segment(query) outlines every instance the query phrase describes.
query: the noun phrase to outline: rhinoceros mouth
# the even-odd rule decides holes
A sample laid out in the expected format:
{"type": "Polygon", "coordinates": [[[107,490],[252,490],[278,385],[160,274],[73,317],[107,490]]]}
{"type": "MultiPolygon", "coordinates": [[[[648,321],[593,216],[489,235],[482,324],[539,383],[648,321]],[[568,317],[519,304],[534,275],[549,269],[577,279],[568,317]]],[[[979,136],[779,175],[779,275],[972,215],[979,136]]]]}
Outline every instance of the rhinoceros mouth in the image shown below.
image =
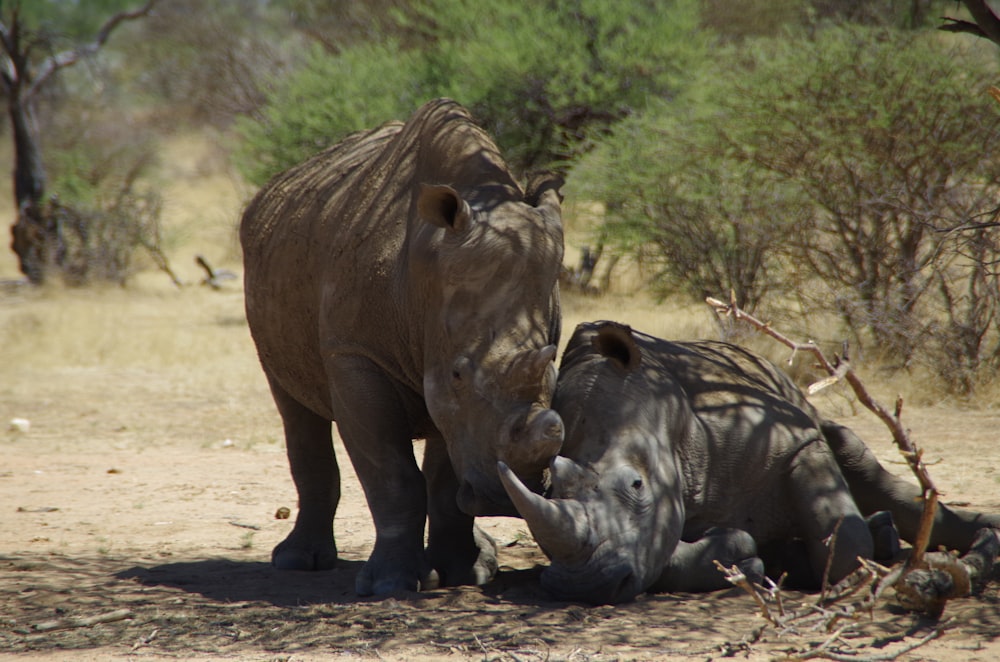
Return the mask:
{"type": "Polygon", "coordinates": [[[625,564],[601,568],[599,573],[593,575],[581,570],[554,564],[541,573],[541,586],[554,597],[560,600],[586,602],[592,604],[618,604],[632,600],[643,591],[641,583],[631,567],[625,564]]]}

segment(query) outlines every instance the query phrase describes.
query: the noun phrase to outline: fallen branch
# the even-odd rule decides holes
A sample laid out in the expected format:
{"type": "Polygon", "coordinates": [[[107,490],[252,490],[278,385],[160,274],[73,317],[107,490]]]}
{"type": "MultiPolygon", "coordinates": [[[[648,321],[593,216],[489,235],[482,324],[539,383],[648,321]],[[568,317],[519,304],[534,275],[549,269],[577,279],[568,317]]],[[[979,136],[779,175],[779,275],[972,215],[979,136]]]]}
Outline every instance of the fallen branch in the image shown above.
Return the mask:
{"type": "Polygon", "coordinates": [[[43,632],[65,629],[84,627],[89,627],[97,624],[114,622],[129,619],[133,617],[132,612],[128,609],[121,609],[110,612],[88,617],[56,619],[35,624],[33,627],[34,631],[43,632]]]}
{"type": "Polygon", "coordinates": [[[891,432],[894,442],[921,486],[923,493],[924,508],[917,537],[913,544],[913,551],[908,562],[908,568],[920,568],[930,535],[939,494],[922,459],[922,452],[915,447],[901,421],[902,397],[898,397],[892,413],[870,395],[863,383],[851,368],[845,343],[843,354],[832,361],[828,360],[817,344],[811,340],[804,343],[796,342],[739,308],[732,296],[729,304],[711,297],[706,298],[706,303],[714,309],[717,314],[744,321],[764,333],[772,337],[793,350],[792,359],[796,351],[805,351],[812,354],[829,376],[810,386],[808,391],[811,395],[834,383],[843,380],[849,384],[859,401],[885,424],[891,432]]]}
{"type": "MultiPolygon", "coordinates": [[[[923,453],[911,440],[901,421],[903,399],[898,397],[892,412],[873,398],[850,365],[846,342],[841,355],[829,361],[815,342],[796,342],[738,307],[732,294],[729,304],[710,297],[705,300],[717,314],[743,321],[792,349],[791,361],[799,350],[813,355],[828,376],[810,386],[808,392],[812,394],[840,381],[846,381],[860,402],[887,425],[896,445],[921,487],[923,506],[919,525],[910,556],[904,565],[884,570],[869,561],[859,559],[864,580],[850,577],[846,580],[861,581],[872,590],[861,606],[871,612],[884,590],[890,586],[895,588],[897,601],[908,610],[923,613],[935,619],[940,618],[949,599],[967,595],[973,582],[992,564],[1000,550],[1000,533],[987,529],[980,536],[974,549],[962,559],[950,554],[926,553],[932,531],[939,494],[923,460],[923,453]]],[[[814,609],[825,616],[828,632],[840,617],[853,615],[850,607],[845,614],[826,613],[827,607],[845,594],[832,599],[827,598],[827,585],[824,578],[823,593],[814,609]]],[[[776,624],[783,624],[786,620],[770,618],[765,606],[761,614],[776,624]]],[[[847,593],[857,593],[863,584],[854,584],[847,593]]],[[[762,596],[753,594],[759,605],[762,596]]],[[[835,533],[829,544],[835,544],[835,533]]]]}
{"type": "MultiPolygon", "coordinates": [[[[760,610],[760,615],[782,635],[810,633],[821,631],[829,633],[824,640],[798,652],[788,651],[782,659],[803,660],[820,658],[841,661],[849,660],[863,662],[894,660],[941,636],[950,622],[942,622],[928,634],[918,639],[907,642],[899,649],[866,655],[848,642],[858,634],[858,625],[864,612],[868,614],[884,588],[895,583],[903,573],[902,565],[891,571],[872,561],[860,559],[861,567],[829,590],[826,596],[793,611],[776,613],[769,606],[769,602],[780,597],[780,592],[769,591],[750,582],[737,566],[726,567],[716,561],[716,566],[732,584],[741,588],[752,597],[760,610]],[[856,604],[836,604],[845,599],[856,594],[868,588],[868,596],[856,604]]],[[[760,637],[762,631],[754,630],[754,642],[760,637]]]]}

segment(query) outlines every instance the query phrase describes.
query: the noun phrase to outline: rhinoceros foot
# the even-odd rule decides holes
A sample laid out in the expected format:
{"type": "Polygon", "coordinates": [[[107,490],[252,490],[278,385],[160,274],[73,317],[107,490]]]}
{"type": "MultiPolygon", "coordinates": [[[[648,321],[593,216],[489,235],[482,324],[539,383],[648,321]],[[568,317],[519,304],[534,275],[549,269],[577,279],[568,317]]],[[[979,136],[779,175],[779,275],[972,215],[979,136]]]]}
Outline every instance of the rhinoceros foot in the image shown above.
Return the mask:
{"type": "Polygon", "coordinates": [[[865,518],[872,536],[874,547],[873,558],[878,561],[887,562],[893,562],[899,557],[901,550],[900,536],[890,511],[879,511],[865,518]]]}
{"type": "Polygon", "coordinates": [[[332,536],[325,539],[308,539],[302,536],[296,536],[294,532],[275,547],[272,553],[272,565],[278,569],[287,570],[303,570],[310,571],[331,569],[335,566],[337,559],[337,549],[332,536]]]}
{"type": "Polygon", "coordinates": [[[411,592],[435,589],[440,585],[440,576],[429,564],[422,549],[416,554],[404,554],[400,549],[381,549],[376,542],[376,548],[357,576],[355,582],[356,593],[360,596],[383,596],[403,592],[411,592]]]}
{"type": "Polygon", "coordinates": [[[482,585],[492,580],[498,569],[498,549],[495,541],[478,526],[473,526],[472,532],[474,544],[462,544],[461,541],[444,539],[436,537],[428,547],[427,553],[432,565],[440,574],[441,584],[445,586],[482,585]]]}

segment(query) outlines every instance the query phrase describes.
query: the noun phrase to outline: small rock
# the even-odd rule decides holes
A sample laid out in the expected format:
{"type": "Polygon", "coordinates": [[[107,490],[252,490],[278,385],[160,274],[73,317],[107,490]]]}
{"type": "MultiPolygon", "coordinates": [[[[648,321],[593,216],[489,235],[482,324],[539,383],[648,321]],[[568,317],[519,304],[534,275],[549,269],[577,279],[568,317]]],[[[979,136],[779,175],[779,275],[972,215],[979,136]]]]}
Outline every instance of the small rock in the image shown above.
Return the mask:
{"type": "Polygon", "coordinates": [[[289,519],[291,513],[289,508],[283,506],[278,508],[275,514],[275,519],[289,519]]]}
{"type": "Polygon", "coordinates": [[[30,430],[31,424],[30,419],[15,417],[10,420],[9,425],[9,430],[20,433],[26,433],[30,430]]]}

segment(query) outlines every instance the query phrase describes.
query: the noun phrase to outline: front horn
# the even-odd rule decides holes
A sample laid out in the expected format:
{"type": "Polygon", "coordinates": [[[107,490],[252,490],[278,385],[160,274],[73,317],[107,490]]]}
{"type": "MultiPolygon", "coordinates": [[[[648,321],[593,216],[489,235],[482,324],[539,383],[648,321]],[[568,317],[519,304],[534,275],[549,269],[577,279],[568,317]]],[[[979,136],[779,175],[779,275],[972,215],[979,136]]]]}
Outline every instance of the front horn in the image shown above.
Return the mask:
{"type": "Polygon", "coordinates": [[[578,501],[566,499],[548,499],[530,491],[504,462],[500,461],[498,465],[499,476],[508,495],[520,515],[526,522],[533,536],[546,555],[552,560],[568,563],[587,558],[592,550],[586,514],[582,504],[578,501]]]}

